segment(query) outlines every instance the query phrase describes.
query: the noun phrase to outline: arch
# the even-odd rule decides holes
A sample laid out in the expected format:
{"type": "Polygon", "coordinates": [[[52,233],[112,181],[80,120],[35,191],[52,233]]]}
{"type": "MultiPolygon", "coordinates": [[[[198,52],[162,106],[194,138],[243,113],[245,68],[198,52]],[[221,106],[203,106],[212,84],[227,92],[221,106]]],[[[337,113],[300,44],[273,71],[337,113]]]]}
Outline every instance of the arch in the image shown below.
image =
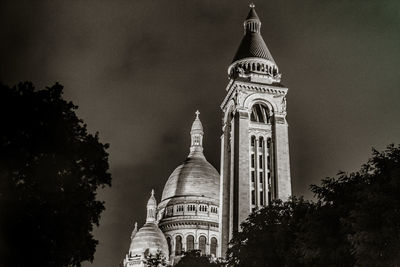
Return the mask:
{"type": "Polygon", "coordinates": [[[261,149],[264,145],[264,138],[261,136],[259,139],[259,146],[261,149]]]}
{"type": "Polygon", "coordinates": [[[186,251],[189,251],[194,250],[194,236],[192,235],[188,235],[186,238],[186,251]]]}
{"type": "Polygon", "coordinates": [[[203,235],[199,237],[199,250],[200,250],[202,255],[205,255],[206,253],[206,240],[207,240],[205,236],[203,235]]]}
{"type": "Polygon", "coordinates": [[[254,104],[251,110],[251,115],[250,117],[253,122],[265,123],[269,123],[270,121],[270,114],[269,110],[267,106],[262,104],[263,103],[258,103],[254,104]]]}
{"type": "Polygon", "coordinates": [[[255,140],[256,138],[253,134],[251,137],[251,147],[254,147],[255,145],[255,140]]]}
{"type": "Polygon", "coordinates": [[[269,109],[271,117],[274,111],[275,110],[279,110],[278,105],[279,103],[272,98],[271,99],[267,98],[266,100],[265,95],[266,94],[259,93],[256,93],[246,96],[242,103],[240,103],[242,107],[250,111],[251,113],[251,109],[254,105],[259,103],[265,105],[269,109]]]}
{"type": "Polygon", "coordinates": [[[175,238],[175,255],[181,255],[182,253],[182,237],[179,235],[178,234],[175,238]]]}
{"type": "Polygon", "coordinates": [[[226,113],[225,111],[224,118],[224,124],[228,123],[233,118],[232,113],[234,111],[235,103],[232,99],[227,103],[226,113]]]}
{"type": "Polygon", "coordinates": [[[217,238],[213,237],[212,236],[210,243],[210,254],[216,256],[217,252],[217,248],[218,244],[217,238]]]}

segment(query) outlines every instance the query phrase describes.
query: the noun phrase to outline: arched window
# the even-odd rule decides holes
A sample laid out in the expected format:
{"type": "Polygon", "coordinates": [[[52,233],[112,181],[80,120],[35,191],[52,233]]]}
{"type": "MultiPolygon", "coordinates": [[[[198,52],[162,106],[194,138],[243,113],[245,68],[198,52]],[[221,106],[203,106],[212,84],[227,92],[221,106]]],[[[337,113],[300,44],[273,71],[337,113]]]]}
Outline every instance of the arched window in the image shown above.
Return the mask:
{"type": "Polygon", "coordinates": [[[210,253],[215,256],[216,256],[217,250],[217,239],[214,237],[211,238],[210,247],[210,253]]]}
{"type": "Polygon", "coordinates": [[[177,237],[176,235],[175,242],[175,255],[179,255],[182,254],[182,237],[178,235],[177,237]]]}
{"type": "Polygon", "coordinates": [[[194,237],[193,235],[189,235],[188,237],[187,235],[186,242],[186,251],[189,251],[194,250],[194,237]]]}
{"type": "Polygon", "coordinates": [[[169,237],[167,237],[168,251],[169,255],[173,254],[172,253],[172,249],[171,238],[169,237]]]}
{"type": "Polygon", "coordinates": [[[264,105],[260,104],[256,104],[252,106],[251,121],[263,123],[269,123],[269,119],[270,120],[268,108],[264,105]]]}
{"type": "Polygon", "coordinates": [[[253,205],[257,204],[255,202],[255,190],[253,190],[255,189],[251,190],[251,204],[253,205]]]}
{"type": "Polygon", "coordinates": [[[254,147],[255,145],[255,136],[251,136],[251,146],[254,147]]]}
{"type": "Polygon", "coordinates": [[[262,148],[263,146],[263,141],[264,143],[263,137],[260,137],[259,142],[259,147],[262,148]]]}
{"type": "Polygon", "coordinates": [[[204,236],[200,236],[199,241],[199,250],[200,250],[202,255],[205,255],[206,251],[206,237],[204,236]]]}

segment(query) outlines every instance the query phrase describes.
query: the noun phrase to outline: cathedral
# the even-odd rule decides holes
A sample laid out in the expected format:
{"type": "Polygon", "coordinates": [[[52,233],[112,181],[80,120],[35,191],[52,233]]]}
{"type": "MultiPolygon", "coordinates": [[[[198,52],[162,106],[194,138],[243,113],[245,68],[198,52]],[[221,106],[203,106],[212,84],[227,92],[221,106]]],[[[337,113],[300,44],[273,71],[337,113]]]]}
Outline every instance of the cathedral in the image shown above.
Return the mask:
{"type": "Polygon", "coordinates": [[[131,236],[131,242],[128,253],[123,261],[123,266],[146,266],[145,255],[161,253],[170,264],[176,264],[185,251],[200,250],[202,254],[218,257],[223,257],[234,232],[240,231],[240,223],[246,219],[251,212],[275,199],[287,199],[291,194],[291,184],[289,154],[288,125],[286,119],[286,96],[288,89],[281,84],[281,74],[261,35],[261,22],[256,13],[254,5],[250,5],[250,11],[244,22],[244,35],[232,62],[228,68],[229,81],[226,87],[226,96],[222,102],[221,107],[223,120],[221,142],[221,157],[220,174],[207,160],[203,151],[204,133],[198,110],[190,131],[191,143],[188,156],[185,161],[174,170],[166,182],[158,206],[153,190],[147,203],[147,216],[145,224],[138,230],[136,224],[131,236]]]}

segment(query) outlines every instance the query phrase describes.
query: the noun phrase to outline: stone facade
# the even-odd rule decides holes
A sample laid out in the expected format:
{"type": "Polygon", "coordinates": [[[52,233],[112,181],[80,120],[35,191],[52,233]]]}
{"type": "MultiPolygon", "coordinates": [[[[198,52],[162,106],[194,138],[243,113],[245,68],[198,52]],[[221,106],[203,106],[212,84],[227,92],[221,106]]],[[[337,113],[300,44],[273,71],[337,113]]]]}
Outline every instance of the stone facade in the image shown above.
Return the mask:
{"type": "Polygon", "coordinates": [[[221,235],[221,255],[225,253],[233,233],[240,230],[240,223],[244,221],[253,210],[266,205],[271,201],[278,198],[286,200],[291,194],[291,187],[288,134],[288,125],[286,119],[286,96],[288,89],[280,84],[281,75],[275,62],[260,34],[261,23],[253,7],[244,23],[244,36],[232,63],[228,68],[229,82],[226,88],[227,94],[221,105],[223,113],[223,123],[221,141],[221,215],[220,219],[221,235]]]}

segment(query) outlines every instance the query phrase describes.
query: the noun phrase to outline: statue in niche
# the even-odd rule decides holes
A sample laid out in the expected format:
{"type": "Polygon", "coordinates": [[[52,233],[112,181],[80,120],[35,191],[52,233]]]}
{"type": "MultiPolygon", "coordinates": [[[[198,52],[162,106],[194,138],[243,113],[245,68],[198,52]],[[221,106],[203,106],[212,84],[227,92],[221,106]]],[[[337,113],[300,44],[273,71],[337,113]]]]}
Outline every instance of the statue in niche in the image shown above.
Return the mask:
{"type": "Polygon", "coordinates": [[[282,100],[281,106],[282,112],[285,112],[286,110],[286,97],[283,97],[282,100]]]}

